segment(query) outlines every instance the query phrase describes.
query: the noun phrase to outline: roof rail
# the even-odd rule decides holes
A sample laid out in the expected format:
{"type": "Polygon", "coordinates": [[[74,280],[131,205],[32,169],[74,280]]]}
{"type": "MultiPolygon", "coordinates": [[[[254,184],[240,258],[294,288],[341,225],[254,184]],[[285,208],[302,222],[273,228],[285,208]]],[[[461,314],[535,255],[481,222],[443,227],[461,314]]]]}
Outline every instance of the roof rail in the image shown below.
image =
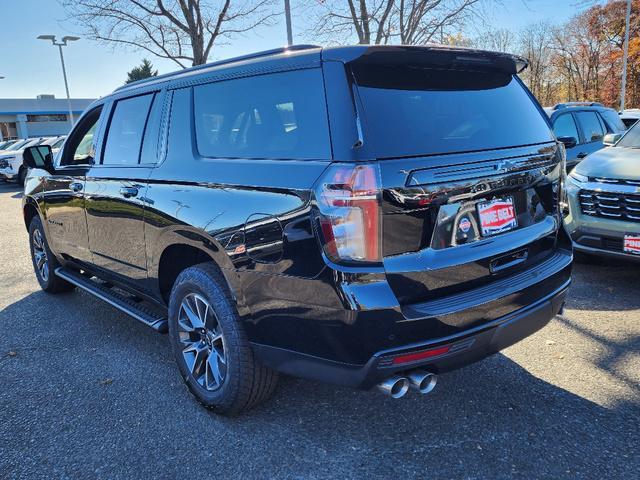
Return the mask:
{"type": "Polygon", "coordinates": [[[604,107],[603,103],[597,102],[581,102],[575,101],[577,102],[565,102],[556,104],[553,108],[553,110],[556,110],[569,107],[580,106],[593,106],[604,107]]]}
{"type": "Polygon", "coordinates": [[[321,48],[321,46],[309,44],[299,44],[267,50],[245,55],[200,65],[148,78],[125,84],[115,89],[114,93],[130,87],[136,87],[154,81],[168,79],[181,74],[195,71],[211,67],[223,65],[258,58],[270,56],[289,52],[306,50],[310,49],[321,48]]]}

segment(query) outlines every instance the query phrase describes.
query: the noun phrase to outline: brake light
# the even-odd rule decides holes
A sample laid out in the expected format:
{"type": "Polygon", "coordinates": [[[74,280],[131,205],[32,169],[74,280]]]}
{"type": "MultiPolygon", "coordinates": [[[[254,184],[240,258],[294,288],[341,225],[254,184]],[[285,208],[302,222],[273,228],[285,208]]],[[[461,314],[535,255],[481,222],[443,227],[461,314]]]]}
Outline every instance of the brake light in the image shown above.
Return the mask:
{"type": "Polygon", "coordinates": [[[316,199],[320,215],[319,220],[322,236],[322,243],[326,255],[333,261],[377,262],[381,261],[381,228],[380,207],[381,193],[377,166],[369,164],[359,165],[338,164],[331,167],[322,178],[316,191],[316,199]]]}

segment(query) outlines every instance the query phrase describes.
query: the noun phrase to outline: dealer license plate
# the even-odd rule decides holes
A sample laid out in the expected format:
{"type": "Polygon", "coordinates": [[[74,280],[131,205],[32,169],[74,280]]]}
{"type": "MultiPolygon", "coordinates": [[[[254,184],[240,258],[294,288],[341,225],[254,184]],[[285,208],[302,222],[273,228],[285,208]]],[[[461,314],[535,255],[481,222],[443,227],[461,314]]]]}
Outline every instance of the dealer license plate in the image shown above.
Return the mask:
{"type": "Polygon", "coordinates": [[[481,234],[484,236],[489,236],[504,232],[511,230],[517,226],[517,220],[513,197],[507,197],[499,199],[495,199],[488,202],[477,203],[477,210],[481,226],[481,234]]]}

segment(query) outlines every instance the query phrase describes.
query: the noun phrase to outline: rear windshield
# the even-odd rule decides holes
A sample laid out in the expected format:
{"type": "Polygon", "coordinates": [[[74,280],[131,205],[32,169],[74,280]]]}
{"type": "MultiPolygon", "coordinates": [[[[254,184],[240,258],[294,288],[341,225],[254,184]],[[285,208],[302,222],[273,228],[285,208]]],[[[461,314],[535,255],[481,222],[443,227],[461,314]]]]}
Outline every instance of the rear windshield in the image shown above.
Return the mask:
{"type": "Polygon", "coordinates": [[[352,68],[363,105],[367,131],[378,157],[395,157],[483,150],[541,143],[553,140],[548,124],[521,84],[510,74],[493,71],[438,70],[420,67],[392,65],[394,66],[356,64],[352,68]]]}

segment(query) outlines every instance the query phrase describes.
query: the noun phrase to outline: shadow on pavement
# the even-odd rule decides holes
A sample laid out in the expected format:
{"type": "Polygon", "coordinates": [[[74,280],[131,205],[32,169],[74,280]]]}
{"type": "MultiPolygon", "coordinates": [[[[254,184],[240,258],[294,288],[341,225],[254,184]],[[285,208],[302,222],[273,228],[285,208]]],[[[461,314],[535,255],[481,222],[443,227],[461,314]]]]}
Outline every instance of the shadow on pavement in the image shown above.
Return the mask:
{"type": "Polygon", "coordinates": [[[640,309],[640,282],[638,281],[640,269],[640,263],[633,263],[607,259],[600,264],[574,262],[573,271],[573,283],[567,298],[567,308],[581,310],[619,311],[640,309]],[[637,294],[633,294],[634,288],[637,294]]]}
{"type": "MultiPolygon", "coordinates": [[[[633,477],[640,467],[638,426],[640,405],[614,398],[606,408],[538,378],[500,353],[482,362],[443,376],[433,394],[424,397],[413,393],[398,401],[377,394],[284,377],[273,400],[238,418],[221,418],[199,406],[182,384],[165,338],[81,292],[55,296],[36,291],[0,312],[0,405],[0,471],[23,474],[61,472],[71,477],[99,471],[104,478],[125,478],[129,475],[177,478],[187,475],[274,478],[614,478],[633,477]]],[[[637,349],[638,343],[615,345],[596,336],[594,340],[613,350],[637,349]]],[[[598,368],[607,368],[608,358],[598,368]]]]}

